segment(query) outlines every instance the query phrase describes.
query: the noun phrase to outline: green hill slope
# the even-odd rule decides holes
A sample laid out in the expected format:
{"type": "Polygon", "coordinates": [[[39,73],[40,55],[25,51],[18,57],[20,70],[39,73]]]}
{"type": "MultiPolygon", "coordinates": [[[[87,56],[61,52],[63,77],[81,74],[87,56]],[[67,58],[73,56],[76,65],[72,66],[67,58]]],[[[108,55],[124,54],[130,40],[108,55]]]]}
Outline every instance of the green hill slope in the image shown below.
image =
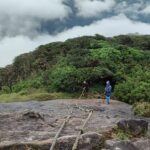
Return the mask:
{"type": "Polygon", "coordinates": [[[14,63],[4,68],[0,68],[1,93],[22,92],[22,93],[35,89],[43,89],[51,93],[54,92],[61,92],[74,93],[79,92],[82,88],[82,81],[87,80],[90,85],[91,91],[94,90],[99,92],[103,92],[103,88],[106,80],[110,80],[114,91],[113,96],[118,99],[129,103],[133,103],[137,101],[150,101],[150,36],[146,35],[145,36],[137,35],[122,35],[115,37],[111,38],[107,38],[100,35],[96,35],[94,36],[87,36],[71,39],[64,42],[56,42],[44,45],[39,46],[35,51],[29,53],[23,54],[15,58],[14,63]]]}

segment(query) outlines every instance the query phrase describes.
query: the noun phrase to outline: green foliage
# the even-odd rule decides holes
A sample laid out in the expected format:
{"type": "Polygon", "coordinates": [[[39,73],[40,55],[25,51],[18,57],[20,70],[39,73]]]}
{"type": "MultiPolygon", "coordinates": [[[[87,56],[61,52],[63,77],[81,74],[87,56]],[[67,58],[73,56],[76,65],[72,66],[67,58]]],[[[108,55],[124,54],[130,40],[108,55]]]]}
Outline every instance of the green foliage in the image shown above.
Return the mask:
{"type": "Polygon", "coordinates": [[[113,43],[115,43],[125,45],[129,47],[132,47],[144,50],[150,50],[150,36],[148,35],[142,35],[144,36],[133,34],[134,35],[130,34],[132,35],[123,35],[117,36],[109,40],[113,43]]]}
{"type": "Polygon", "coordinates": [[[136,80],[135,80],[131,78],[127,81],[122,82],[124,83],[120,83],[115,86],[114,95],[116,98],[124,102],[126,102],[132,104],[135,102],[140,101],[149,101],[150,99],[150,83],[145,82],[141,81],[136,82],[136,80]]]}
{"type": "Polygon", "coordinates": [[[91,54],[95,59],[99,59],[105,61],[110,61],[108,62],[113,61],[115,61],[113,62],[118,61],[119,61],[121,56],[121,52],[118,50],[114,48],[109,47],[105,47],[103,48],[91,50],[91,54]]]}
{"type": "Polygon", "coordinates": [[[35,51],[29,53],[23,54],[15,58],[13,64],[8,66],[4,68],[0,68],[0,88],[2,88],[1,94],[2,93],[18,92],[20,95],[25,96],[29,94],[31,89],[45,89],[49,92],[54,92],[58,91],[63,92],[69,92],[74,93],[80,91],[82,88],[82,84],[84,80],[87,80],[90,86],[93,87],[100,83],[99,87],[105,87],[105,80],[110,80],[113,85],[114,89],[114,96],[118,99],[125,102],[132,103],[139,101],[150,101],[150,43],[150,36],[128,35],[122,35],[115,37],[111,38],[107,38],[100,35],[95,35],[94,37],[90,36],[85,36],[68,40],[64,42],[55,42],[44,45],[39,46],[35,51]]]}
{"type": "Polygon", "coordinates": [[[56,97],[54,97],[49,93],[35,93],[30,96],[32,98],[30,99],[41,100],[39,101],[45,100],[43,101],[47,100],[51,100],[55,98],[56,97]]]}
{"type": "Polygon", "coordinates": [[[138,103],[135,103],[132,108],[136,116],[137,115],[146,117],[150,117],[150,102],[142,102],[138,103]]]}
{"type": "Polygon", "coordinates": [[[67,60],[69,64],[74,66],[78,68],[81,67],[90,66],[90,62],[91,62],[89,54],[89,50],[87,49],[81,49],[83,50],[79,49],[74,49],[70,51],[67,55],[67,60]]]}
{"type": "Polygon", "coordinates": [[[126,131],[119,129],[117,126],[113,128],[112,131],[112,137],[113,139],[124,140],[130,140],[135,138],[146,137],[147,135],[147,133],[145,132],[139,135],[135,135],[131,132],[130,131],[126,131]]]}
{"type": "Polygon", "coordinates": [[[133,138],[133,134],[132,136],[131,134],[117,128],[114,128],[113,131],[112,136],[114,139],[123,140],[128,140],[133,138]]]}
{"type": "Polygon", "coordinates": [[[130,74],[128,74],[128,76],[125,81],[118,83],[115,87],[114,94],[116,97],[118,99],[125,102],[133,104],[135,102],[142,101],[146,101],[150,102],[150,71],[138,65],[133,68],[132,69],[130,74]]]}
{"type": "Polygon", "coordinates": [[[113,74],[110,70],[109,70],[105,68],[97,67],[89,67],[76,69],[75,67],[71,66],[60,66],[62,67],[55,66],[52,71],[49,75],[49,87],[51,92],[52,88],[54,91],[62,91],[73,92],[81,90],[83,81],[86,80],[90,83],[93,83],[101,79],[102,78],[106,78],[114,75],[113,74]]]}
{"type": "MultiPolygon", "coordinates": [[[[97,96],[96,99],[99,95],[100,94],[102,96],[104,96],[104,90],[105,86],[100,82],[96,84],[95,84],[92,86],[91,87],[89,90],[90,93],[96,95],[97,96]]],[[[101,98],[102,98],[102,97],[101,96],[101,98]]]]}
{"type": "Polygon", "coordinates": [[[64,90],[68,91],[72,91],[73,89],[73,85],[76,81],[75,80],[74,71],[75,73],[75,68],[71,66],[57,67],[55,65],[55,67],[50,75],[50,84],[51,88],[57,91],[64,90]]]}
{"type": "Polygon", "coordinates": [[[11,93],[11,91],[9,87],[7,86],[3,86],[1,92],[1,93],[5,93],[6,94],[11,93]]]}
{"type": "Polygon", "coordinates": [[[37,89],[42,87],[42,81],[43,83],[42,78],[43,77],[39,76],[37,77],[33,77],[35,78],[31,77],[33,78],[27,80],[23,80],[19,82],[12,87],[13,91],[13,92],[17,92],[28,89],[33,88],[37,88],[37,89]]]}
{"type": "Polygon", "coordinates": [[[79,97],[79,94],[71,94],[59,92],[59,93],[57,92],[49,93],[41,89],[39,90],[35,89],[37,90],[32,91],[34,90],[21,91],[18,93],[17,93],[1,94],[0,97],[0,102],[11,102],[24,101],[37,100],[41,101],[45,100],[58,99],[76,98],[79,97]]]}

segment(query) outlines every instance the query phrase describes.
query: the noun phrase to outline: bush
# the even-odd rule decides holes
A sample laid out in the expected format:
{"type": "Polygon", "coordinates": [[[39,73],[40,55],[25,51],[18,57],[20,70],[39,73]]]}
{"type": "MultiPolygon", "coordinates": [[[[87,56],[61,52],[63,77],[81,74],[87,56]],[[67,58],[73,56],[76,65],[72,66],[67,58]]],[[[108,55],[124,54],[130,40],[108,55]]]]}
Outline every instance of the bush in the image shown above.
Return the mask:
{"type": "Polygon", "coordinates": [[[133,135],[124,131],[117,128],[113,128],[112,137],[113,138],[120,140],[128,140],[133,138],[133,135]]]}
{"type": "Polygon", "coordinates": [[[146,117],[150,117],[150,103],[148,102],[142,102],[140,103],[135,103],[132,108],[136,116],[137,115],[146,117]]]}
{"type": "Polygon", "coordinates": [[[105,78],[112,77],[113,75],[113,74],[109,69],[101,67],[88,67],[80,68],[76,69],[76,68],[72,66],[68,66],[58,67],[57,65],[57,67],[53,69],[53,70],[49,75],[49,82],[48,91],[58,91],[73,92],[77,92],[81,90],[82,88],[82,84],[84,80],[86,80],[92,85],[98,81],[102,79],[100,78],[105,78]]]}
{"type": "Polygon", "coordinates": [[[73,89],[74,86],[75,88],[76,79],[75,81],[74,71],[75,73],[75,68],[71,66],[65,66],[61,67],[57,66],[58,67],[55,67],[49,76],[49,88],[50,90],[59,91],[72,91],[73,89]]]}
{"type": "Polygon", "coordinates": [[[42,77],[40,77],[36,76],[38,77],[33,77],[29,79],[22,81],[21,81],[14,85],[12,89],[13,89],[13,92],[19,92],[23,90],[25,91],[30,89],[33,88],[38,89],[42,87],[43,85],[42,77]]]}
{"type": "Polygon", "coordinates": [[[143,101],[149,101],[150,103],[150,83],[142,81],[136,81],[136,79],[132,78],[128,79],[128,80],[118,84],[115,86],[114,95],[115,97],[121,101],[132,104],[136,102],[143,101]]]}
{"type": "Polygon", "coordinates": [[[112,61],[115,62],[121,59],[121,55],[120,51],[114,48],[110,47],[102,47],[104,48],[95,49],[91,50],[91,54],[93,58],[98,59],[105,61],[110,61],[108,62],[112,61]]]}
{"type": "Polygon", "coordinates": [[[11,91],[9,87],[7,86],[3,86],[2,89],[1,93],[7,93],[5,94],[11,93],[11,91]]]}
{"type": "Polygon", "coordinates": [[[28,95],[29,93],[29,91],[27,90],[23,90],[18,93],[20,95],[28,95]]]}

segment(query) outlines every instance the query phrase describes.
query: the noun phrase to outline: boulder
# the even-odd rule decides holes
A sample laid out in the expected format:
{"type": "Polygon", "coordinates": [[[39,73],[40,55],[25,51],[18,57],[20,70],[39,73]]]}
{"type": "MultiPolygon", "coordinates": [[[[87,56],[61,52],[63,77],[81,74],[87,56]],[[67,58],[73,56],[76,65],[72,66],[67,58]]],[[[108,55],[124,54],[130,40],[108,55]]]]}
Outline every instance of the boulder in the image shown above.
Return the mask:
{"type": "MultiPolygon", "coordinates": [[[[0,150],[13,150],[11,149],[20,150],[25,150],[29,149],[36,150],[49,150],[49,149],[51,145],[53,140],[51,138],[50,140],[42,141],[38,141],[27,143],[10,143],[0,144],[0,150]]],[[[78,150],[97,150],[101,149],[98,147],[102,146],[99,144],[102,143],[103,140],[102,135],[98,134],[94,132],[90,132],[88,133],[82,134],[79,141],[78,150]]],[[[69,135],[65,136],[58,138],[55,148],[55,150],[72,150],[72,147],[74,143],[76,136],[77,135],[69,135]]]]}
{"type": "Polygon", "coordinates": [[[140,150],[138,148],[133,145],[130,141],[123,141],[111,140],[107,140],[105,143],[105,148],[108,150],[140,150]]]}
{"type": "MultiPolygon", "coordinates": [[[[102,136],[98,134],[93,132],[88,132],[90,133],[86,133],[82,135],[81,136],[79,141],[78,150],[92,150],[99,146],[99,143],[102,143],[99,141],[102,141],[102,136]]],[[[71,150],[72,148],[72,146],[74,143],[76,136],[70,136],[72,137],[66,136],[58,139],[58,143],[56,147],[56,149],[61,150],[59,149],[66,150],[71,150]]]]}
{"type": "Polygon", "coordinates": [[[23,119],[40,119],[44,121],[44,116],[39,113],[40,112],[29,111],[27,113],[26,111],[23,115],[23,119]]]}
{"type": "Polygon", "coordinates": [[[106,140],[105,143],[105,149],[108,150],[150,150],[150,139],[139,139],[133,142],[129,141],[110,140],[106,140]]]}
{"type": "Polygon", "coordinates": [[[150,139],[140,139],[132,143],[137,147],[138,148],[140,149],[138,150],[150,150],[150,139]]]}
{"type": "Polygon", "coordinates": [[[129,120],[122,120],[117,123],[118,129],[120,129],[133,135],[134,136],[138,136],[144,134],[148,131],[148,122],[144,120],[135,120],[131,119],[129,120]]]}

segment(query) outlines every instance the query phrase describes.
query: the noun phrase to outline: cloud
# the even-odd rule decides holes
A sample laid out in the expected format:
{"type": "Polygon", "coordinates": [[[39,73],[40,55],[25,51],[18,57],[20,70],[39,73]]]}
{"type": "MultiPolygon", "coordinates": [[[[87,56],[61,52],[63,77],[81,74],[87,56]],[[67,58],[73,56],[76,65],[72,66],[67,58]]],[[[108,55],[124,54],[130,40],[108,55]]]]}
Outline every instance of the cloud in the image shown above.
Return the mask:
{"type": "Polygon", "coordinates": [[[146,6],[141,12],[142,13],[148,15],[150,14],[150,5],[146,6]]]}
{"type": "Polygon", "coordinates": [[[116,2],[115,4],[115,0],[103,0],[105,1],[99,0],[75,0],[75,6],[77,9],[77,14],[78,16],[86,18],[87,16],[87,18],[90,17],[95,17],[99,16],[101,12],[110,11],[113,6],[115,6],[116,2]]]}
{"type": "Polygon", "coordinates": [[[0,35],[1,37],[8,36],[25,35],[32,36],[36,36],[39,28],[41,27],[41,22],[53,20],[57,19],[62,20],[67,17],[68,17],[71,12],[71,8],[64,4],[67,0],[19,0],[6,0],[2,1],[2,0],[0,2],[0,35]]]}
{"type": "Polygon", "coordinates": [[[97,34],[97,33],[108,37],[117,35],[122,34],[136,33],[143,34],[150,34],[150,24],[144,23],[137,21],[133,21],[131,20],[123,14],[119,14],[119,15],[113,17],[107,18],[97,21],[96,21],[89,25],[83,26],[82,27],[80,26],[73,27],[73,28],[63,32],[57,35],[57,39],[62,40],[68,38],[76,37],[86,35],[92,35],[97,34]]]}
{"type": "Polygon", "coordinates": [[[0,59],[0,67],[2,67],[6,65],[6,64],[10,64],[14,58],[16,56],[22,53],[28,52],[35,49],[37,47],[42,44],[44,44],[56,41],[63,41],[69,38],[72,38],[85,35],[92,35],[97,34],[97,33],[108,37],[109,36],[113,36],[121,34],[137,33],[142,34],[150,34],[150,24],[144,23],[137,21],[133,21],[128,18],[125,15],[121,14],[120,15],[108,18],[94,22],[92,24],[84,26],[77,26],[70,29],[64,31],[54,36],[46,34],[42,34],[37,36],[36,38],[32,39],[26,36],[7,37],[0,41],[0,54],[1,52],[0,59]]]}
{"type": "Polygon", "coordinates": [[[43,35],[40,36],[40,34],[37,38],[33,39],[30,38],[26,36],[7,37],[0,41],[0,67],[3,67],[8,64],[12,63],[13,59],[20,54],[25,53],[31,51],[32,51],[39,46],[39,45],[48,43],[52,41],[53,41],[53,37],[52,36],[43,34],[43,35]]]}
{"type": "Polygon", "coordinates": [[[118,13],[125,13],[123,14],[130,13],[130,14],[134,13],[138,14],[139,9],[140,9],[143,4],[143,2],[139,2],[141,1],[133,3],[132,5],[130,4],[126,1],[121,1],[123,2],[118,3],[116,7],[114,9],[115,12],[118,13]]]}
{"type": "Polygon", "coordinates": [[[136,20],[142,20],[141,17],[141,10],[145,7],[146,3],[146,0],[129,1],[124,1],[126,0],[119,2],[118,2],[116,6],[113,8],[113,12],[115,12],[115,14],[119,14],[122,13],[126,15],[131,19],[136,20]]]}
{"type": "Polygon", "coordinates": [[[10,37],[4,38],[4,39],[0,41],[0,54],[1,52],[0,59],[0,66],[2,67],[6,65],[6,64],[10,64],[14,58],[16,56],[22,53],[29,52],[29,50],[30,50],[36,46],[37,46],[37,42],[35,42],[26,37],[22,36],[18,36],[16,37],[10,37]]]}
{"type": "Polygon", "coordinates": [[[64,4],[65,0],[30,0],[25,0],[27,1],[21,0],[6,0],[4,1],[0,1],[0,14],[3,15],[14,16],[23,17],[21,16],[34,17],[40,19],[48,20],[51,19],[60,19],[66,17],[68,14],[69,8],[64,4]]]}

